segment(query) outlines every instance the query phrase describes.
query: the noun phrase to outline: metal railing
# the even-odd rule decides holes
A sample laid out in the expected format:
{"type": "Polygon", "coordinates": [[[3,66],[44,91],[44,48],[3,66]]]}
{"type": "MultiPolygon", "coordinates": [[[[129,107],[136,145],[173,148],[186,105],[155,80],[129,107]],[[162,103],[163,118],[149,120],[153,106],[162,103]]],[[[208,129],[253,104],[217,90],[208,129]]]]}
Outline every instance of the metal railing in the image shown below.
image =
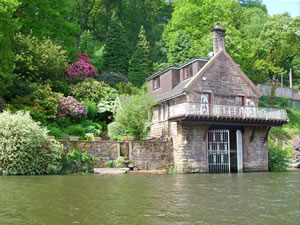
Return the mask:
{"type": "Polygon", "coordinates": [[[203,116],[226,117],[230,117],[243,119],[252,118],[263,119],[268,120],[272,119],[288,121],[286,110],[282,109],[269,108],[255,107],[249,107],[229,105],[204,104],[198,103],[182,103],[176,105],[170,106],[169,117],[175,117],[181,115],[196,115],[203,116]]]}

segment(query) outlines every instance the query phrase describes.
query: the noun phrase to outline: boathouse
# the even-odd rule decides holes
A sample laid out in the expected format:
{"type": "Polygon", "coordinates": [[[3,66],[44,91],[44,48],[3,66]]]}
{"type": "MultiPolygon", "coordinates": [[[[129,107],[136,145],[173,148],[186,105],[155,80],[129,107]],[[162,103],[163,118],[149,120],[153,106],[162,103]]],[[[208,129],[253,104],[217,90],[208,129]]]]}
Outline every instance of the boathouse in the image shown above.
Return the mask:
{"type": "Polygon", "coordinates": [[[268,134],[272,126],[280,126],[288,121],[286,111],[282,109],[264,108],[258,107],[258,101],[262,94],[258,89],[244,73],[239,66],[225,50],[225,32],[218,22],[212,31],[213,39],[213,55],[210,59],[200,58],[195,58],[178,67],[169,67],[148,77],[148,93],[154,97],[156,104],[153,109],[154,113],[151,126],[150,137],[155,138],[168,139],[173,141],[174,157],[174,165],[180,173],[202,172],[221,173],[252,171],[268,171],[268,134]]]}

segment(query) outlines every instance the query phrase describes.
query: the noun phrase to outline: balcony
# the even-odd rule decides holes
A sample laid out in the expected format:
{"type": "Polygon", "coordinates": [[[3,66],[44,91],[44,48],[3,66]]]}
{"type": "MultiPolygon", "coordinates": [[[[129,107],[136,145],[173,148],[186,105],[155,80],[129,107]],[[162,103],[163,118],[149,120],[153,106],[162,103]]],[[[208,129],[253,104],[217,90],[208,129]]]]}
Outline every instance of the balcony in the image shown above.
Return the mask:
{"type": "Polygon", "coordinates": [[[170,106],[169,113],[169,120],[184,120],[195,120],[218,121],[228,121],[226,122],[237,121],[251,123],[255,122],[256,123],[268,124],[281,125],[288,122],[286,110],[282,109],[269,108],[255,107],[248,107],[228,105],[205,104],[197,103],[184,103],[170,106]]]}

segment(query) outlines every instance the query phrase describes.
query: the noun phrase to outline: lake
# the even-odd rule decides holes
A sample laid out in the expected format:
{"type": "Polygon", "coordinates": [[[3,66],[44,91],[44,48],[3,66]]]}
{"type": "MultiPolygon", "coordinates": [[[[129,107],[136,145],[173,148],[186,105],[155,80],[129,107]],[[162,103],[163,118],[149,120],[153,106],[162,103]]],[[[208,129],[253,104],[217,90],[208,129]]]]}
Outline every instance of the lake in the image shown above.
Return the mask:
{"type": "Polygon", "coordinates": [[[286,172],[284,173],[255,173],[233,174],[189,174],[167,175],[78,175],[44,176],[16,176],[0,177],[0,224],[47,224],[51,225],[58,224],[64,225],[69,224],[136,224],[140,225],[153,224],[157,225],[164,224],[252,224],[270,224],[274,225],[287,224],[300,224],[300,172],[286,172]]]}

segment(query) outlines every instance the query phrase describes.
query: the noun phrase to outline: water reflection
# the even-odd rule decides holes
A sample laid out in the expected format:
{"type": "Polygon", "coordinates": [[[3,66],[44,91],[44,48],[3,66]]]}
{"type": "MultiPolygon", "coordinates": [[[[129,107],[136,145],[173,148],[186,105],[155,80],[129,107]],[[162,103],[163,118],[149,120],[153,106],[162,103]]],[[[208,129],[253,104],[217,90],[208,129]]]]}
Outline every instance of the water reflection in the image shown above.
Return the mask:
{"type": "Polygon", "coordinates": [[[300,173],[293,172],[289,173],[258,173],[211,175],[207,174],[183,175],[163,175],[131,176],[127,175],[115,176],[85,175],[24,177],[0,177],[0,224],[144,224],[273,224],[300,224],[300,218],[300,173]]]}

